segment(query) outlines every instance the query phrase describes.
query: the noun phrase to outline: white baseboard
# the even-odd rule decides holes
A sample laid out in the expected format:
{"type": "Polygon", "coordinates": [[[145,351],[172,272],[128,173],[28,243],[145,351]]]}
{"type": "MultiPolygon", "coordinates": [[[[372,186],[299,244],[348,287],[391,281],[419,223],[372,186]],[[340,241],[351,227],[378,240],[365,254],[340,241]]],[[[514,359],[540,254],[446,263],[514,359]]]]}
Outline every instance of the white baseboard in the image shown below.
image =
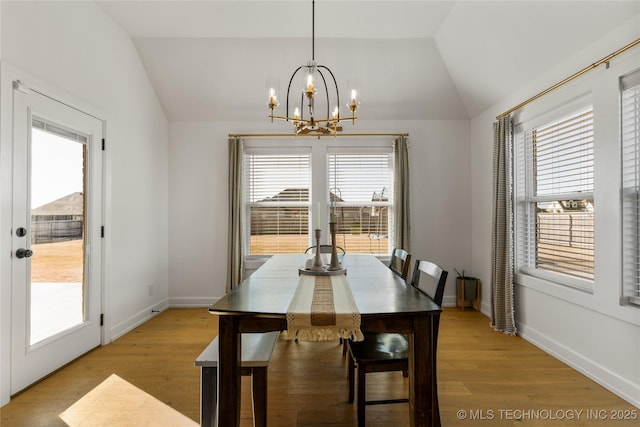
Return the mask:
{"type": "Polygon", "coordinates": [[[167,299],[150,306],[142,310],[125,320],[117,324],[110,327],[109,332],[109,337],[107,337],[106,342],[111,342],[124,335],[147,321],[159,313],[169,308],[169,302],[167,299]]]}
{"type": "Polygon", "coordinates": [[[169,299],[169,306],[173,308],[191,308],[208,307],[212,305],[222,297],[175,297],[169,299]]]}
{"type": "Polygon", "coordinates": [[[640,408],[640,386],[631,382],[577,353],[558,342],[532,328],[518,322],[517,327],[519,336],[575,369],[581,373],[633,405],[640,408]]]}
{"type": "Polygon", "coordinates": [[[492,308],[490,302],[484,302],[484,300],[481,304],[480,311],[486,316],[490,318],[492,318],[491,317],[492,308]]]}
{"type": "Polygon", "coordinates": [[[442,306],[445,307],[455,307],[456,305],[456,297],[454,296],[444,296],[443,299],[442,306]]]}

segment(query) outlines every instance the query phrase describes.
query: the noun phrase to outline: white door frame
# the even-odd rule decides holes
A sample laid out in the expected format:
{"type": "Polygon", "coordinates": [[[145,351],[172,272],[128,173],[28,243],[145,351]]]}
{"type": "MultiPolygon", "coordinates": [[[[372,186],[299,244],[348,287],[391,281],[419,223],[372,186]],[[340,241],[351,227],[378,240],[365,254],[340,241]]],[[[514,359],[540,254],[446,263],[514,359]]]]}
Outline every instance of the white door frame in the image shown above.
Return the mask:
{"type": "MultiPolygon", "coordinates": [[[[11,204],[13,183],[12,178],[12,132],[13,114],[12,107],[13,91],[12,84],[13,80],[28,81],[30,87],[63,103],[74,107],[102,121],[103,138],[106,138],[107,115],[102,111],[80,99],[79,99],[4,61],[0,61],[0,253],[10,254],[12,245],[11,231],[12,219],[12,208],[11,204]]],[[[12,315],[11,298],[11,256],[0,257],[0,407],[10,401],[11,369],[11,319],[12,315]]],[[[101,296],[101,311],[105,316],[104,326],[101,331],[100,344],[104,345],[110,341],[107,297],[108,293],[105,284],[109,245],[106,239],[101,239],[102,251],[101,296]]],[[[110,219],[108,213],[108,207],[110,186],[107,180],[109,176],[107,156],[102,154],[102,211],[103,224],[108,228],[110,219]]]]}

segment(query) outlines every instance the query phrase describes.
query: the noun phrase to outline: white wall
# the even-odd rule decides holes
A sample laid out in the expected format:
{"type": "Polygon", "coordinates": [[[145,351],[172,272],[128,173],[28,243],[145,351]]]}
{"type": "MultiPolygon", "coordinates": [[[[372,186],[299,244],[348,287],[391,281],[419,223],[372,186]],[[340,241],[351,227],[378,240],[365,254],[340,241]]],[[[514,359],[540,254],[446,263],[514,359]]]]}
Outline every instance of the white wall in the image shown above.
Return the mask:
{"type": "Polygon", "coordinates": [[[228,193],[227,189],[228,159],[227,136],[230,124],[211,122],[171,122],[169,129],[169,239],[171,243],[169,249],[169,296],[171,305],[186,306],[208,306],[225,294],[227,254],[228,193]]]}
{"type": "MultiPolygon", "coordinates": [[[[227,137],[229,133],[260,133],[291,132],[289,128],[273,126],[266,120],[258,123],[216,122],[171,122],[170,128],[169,168],[170,174],[170,195],[169,256],[171,260],[169,269],[170,305],[191,306],[207,306],[224,295],[226,275],[227,223],[228,193],[227,189],[228,155],[227,137]]],[[[440,264],[453,275],[453,267],[470,269],[471,263],[470,239],[471,231],[471,209],[469,139],[469,121],[452,121],[358,122],[351,132],[387,133],[409,132],[412,197],[411,212],[413,220],[412,237],[412,252],[414,259],[431,259],[440,264]]],[[[445,293],[445,304],[455,304],[454,279],[450,278],[445,293]]],[[[300,140],[289,139],[288,143],[295,146],[300,140]]]]}
{"type": "MultiPolygon", "coordinates": [[[[594,192],[596,203],[596,275],[593,294],[588,293],[519,275],[516,280],[516,321],[521,336],[554,355],[640,408],[640,307],[620,306],[621,270],[620,240],[618,77],[640,67],[640,56],[637,48],[612,61],[609,69],[601,67],[524,108],[520,114],[531,115],[567,101],[588,90],[593,92],[596,135],[596,184],[594,192]]],[[[486,284],[490,283],[491,224],[492,206],[492,125],[497,115],[634,40],[640,37],[640,17],[636,17],[595,44],[587,47],[525,87],[515,91],[513,95],[471,120],[472,193],[473,229],[472,265],[474,271],[486,284]]],[[[483,300],[490,302],[490,286],[484,286],[483,300]]],[[[489,314],[490,305],[482,307],[489,314]]]]}
{"type": "MultiPolygon", "coordinates": [[[[0,407],[8,402],[10,374],[10,349],[5,347],[4,345],[0,345],[0,407]]],[[[4,278],[9,276],[1,271],[6,264],[0,263],[0,344],[4,342],[3,337],[7,337],[10,332],[10,325],[8,321],[7,308],[3,301],[10,298],[10,294],[6,293],[2,285],[4,278]]],[[[2,16],[2,8],[0,4],[0,82],[2,79],[2,16]]],[[[0,200],[0,229],[3,225],[4,217],[7,213],[4,200],[0,200]]],[[[1,119],[3,112],[2,97],[3,91],[0,86],[0,136],[2,131],[1,119]]],[[[3,171],[3,160],[2,151],[0,148],[0,177],[4,177],[3,171]]],[[[4,251],[6,244],[0,241],[0,254],[4,251]]],[[[0,186],[0,197],[2,196],[4,186],[0,186]]]]}
{"type": "MultiPolygon", "coordinates": [[[[168,297],[168,123],[130,37],[92,2],[4,2],[0,3],[2,21],[0,34],[3,72],[9,67],[25,80],[36,79],[56,93],[75,100],[99,113],[106,122],[107,154],[105,178],[105,260],[103,305],[106,325],[104,334],[107,342],[151,317],[151,309],[167,306],[168,297]],[[154,296],[149,296],[149,284],[154,288],[154,296]]],[[[7,403],[9,396],[9,360],[6,356],[10,347],[9,327],[6,320],[10,318],[10,282],[8,257],[3,257],[0,263],[0,305],[2,309],[0,372],[0,404],[7,403]]],[[[7,104],[10,111],[11,89],[3,73],[2,100],[2,139],[0,147],[1,174],[3,183],[10,179],[9,160],[4,155],[11,140],[7,136],[7,104]]],[[[10,193],[3,184],[0,196],[0,248],[7,254],[10,225],[10,193]]]]}

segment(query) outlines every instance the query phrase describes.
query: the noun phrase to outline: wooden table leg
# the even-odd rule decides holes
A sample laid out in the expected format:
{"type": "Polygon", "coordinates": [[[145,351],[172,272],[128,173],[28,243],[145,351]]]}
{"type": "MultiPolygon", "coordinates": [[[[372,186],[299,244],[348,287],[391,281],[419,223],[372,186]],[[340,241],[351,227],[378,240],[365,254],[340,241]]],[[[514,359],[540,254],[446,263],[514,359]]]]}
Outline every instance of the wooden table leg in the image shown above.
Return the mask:
{"type": "Polygon", "coordinates": [[[231,315],[221,315],[219,318],[219,351],[218,376],[219,380],[218,405],[218,416],[219,426],[232,427],[238,427],[240,418],[241,384],[240,370],[241,344],[238,325],[238,317],[231,315]]]}
{"type": "Polygon", "coordinates": [[[409,356],[409,394],[410,426],[415,427],[441,427],[437,393],[436,366],[437,337],[436,333],[439,320],[439,313],[431,315],[419,315],[414,317],[413,324],[413,334],[409,334],[410,349],[409,356]]]}

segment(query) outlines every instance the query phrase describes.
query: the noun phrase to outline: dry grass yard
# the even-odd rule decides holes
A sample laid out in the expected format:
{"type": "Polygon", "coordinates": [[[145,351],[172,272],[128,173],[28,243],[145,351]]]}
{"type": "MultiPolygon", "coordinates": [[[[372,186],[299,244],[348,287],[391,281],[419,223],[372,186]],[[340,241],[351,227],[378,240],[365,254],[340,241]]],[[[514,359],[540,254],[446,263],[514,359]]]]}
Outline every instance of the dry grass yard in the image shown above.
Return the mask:
{"type": "MultiPolygon", "coordinates": [[[[302,253],[310,246],[307,236],[293,235],[282,235],[277,237],[272,235],[253,235],[251,238],[251,255],[268,255],[279,252],[290,253],[302,253]]],[[[370,238],[365,234],[353,235],[355,234],[340,234],[336,236],[337,245],[343,248],[350,253],[360,253],[383,254],[387,253],[388,242],[388,238],[370,238]]],[[[321,239],[321,243],[330,242],[330,238],[324,234],[321,239]]]]}
{"type": "Polygon", "coordinates": [[[32,282],[50,282],[54,283],[65,282],[82,282],[83,278],[83,253],[82,240],[73,240],[53,243],[44,243],[32,245],[33,255],[31,258],[31,264],[32,282]]]}

